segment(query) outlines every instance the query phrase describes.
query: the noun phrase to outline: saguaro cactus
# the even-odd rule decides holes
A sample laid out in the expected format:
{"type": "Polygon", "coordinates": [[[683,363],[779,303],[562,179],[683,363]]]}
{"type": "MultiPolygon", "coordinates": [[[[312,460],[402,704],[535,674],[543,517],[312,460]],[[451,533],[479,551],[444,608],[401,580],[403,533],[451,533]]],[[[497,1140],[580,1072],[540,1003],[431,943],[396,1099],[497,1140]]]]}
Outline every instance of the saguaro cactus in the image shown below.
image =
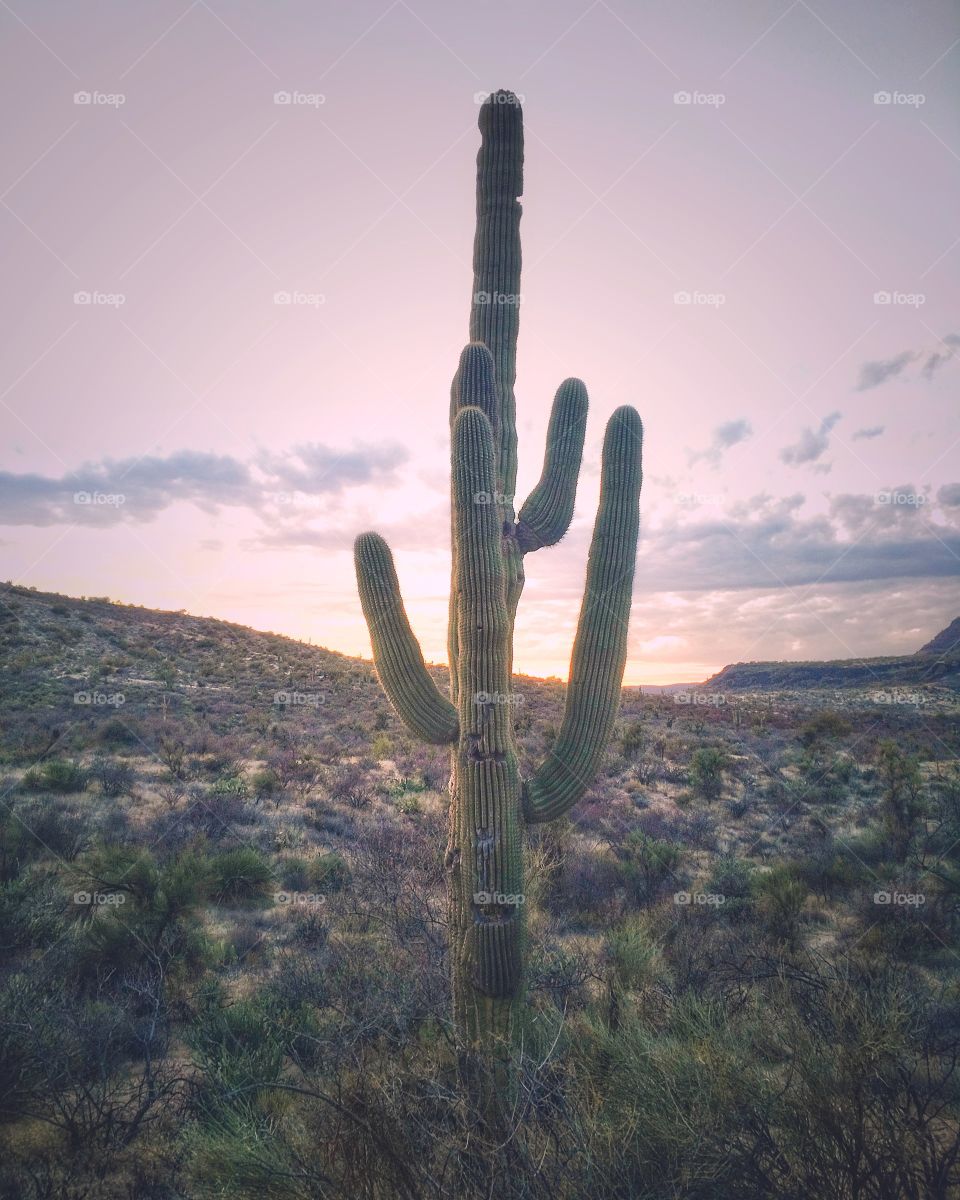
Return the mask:
{"type": "Polygon", "coordinates": [[[562,728],[544,763],[529,780],[520,779],[510,700],[514,619],[524,580],[523,556],[560,540],[571,522],[585,429],[588,394],[579,379],[566,379],[555,395],[541,480],[516,515],[513,497],[518,463],[514,390],[520,292],[519,196],[522,192],[523,135],[521,107],[512,92],[493,93],[481,107],[471,340],[462,353],[451,394],[452,476],[452,580],[449,630],[450,700],[435,687],[406,616],[390,551],[380,535],[365,532],[355,542],[358,586],[381,683],[401,718],[420,738],[453,748],[447,855],[454,1017],[462,1048],[488,1050],[511,1039],[523,978],[523,840],[525,825],[555,819],[570,809],[592,781],[617,709],[626,655],[627,632],[639,522],[642,425],[633,407],[616,409],[608,424],[603,447],[600,502],[588,561],[586,585],[572,657],[562,728]]]}

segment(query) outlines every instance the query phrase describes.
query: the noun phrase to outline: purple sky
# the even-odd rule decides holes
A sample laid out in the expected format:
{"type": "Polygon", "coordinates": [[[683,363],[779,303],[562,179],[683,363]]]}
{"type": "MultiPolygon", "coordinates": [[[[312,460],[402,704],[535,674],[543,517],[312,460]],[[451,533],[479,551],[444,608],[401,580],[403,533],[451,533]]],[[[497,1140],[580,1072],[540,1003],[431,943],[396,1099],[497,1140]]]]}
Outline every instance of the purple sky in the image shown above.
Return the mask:
{"type": "Polygon", "coordinates": [[[635,403],[646,425],[642,524],[627,681],[698,680],[728,661],[910,652],[960,612],[960,354],[958,185],[960,181],[960,13],[953,3],[742,3],[398,0],[56,4],[46,0],[0,0],[5,121],[0,222],[7,276],[0,347],[0,577],[48,589],[210,614],[369,655],[349,553],[356,532],[378,527],[393,544],[409,611],[428,658],[443,660],[448,577],[447,414],[449,380],[467,333],[478,93],[507,86],[524,97],[527,143],[518,393],[521,498],[538,477],[550,400],[560,379],[579,374],[592,399],[575,526],[560,547],[531,556],[518,624],[517,669],[565,676],[595,506],[602,425],[617,404],[635,403]]]}

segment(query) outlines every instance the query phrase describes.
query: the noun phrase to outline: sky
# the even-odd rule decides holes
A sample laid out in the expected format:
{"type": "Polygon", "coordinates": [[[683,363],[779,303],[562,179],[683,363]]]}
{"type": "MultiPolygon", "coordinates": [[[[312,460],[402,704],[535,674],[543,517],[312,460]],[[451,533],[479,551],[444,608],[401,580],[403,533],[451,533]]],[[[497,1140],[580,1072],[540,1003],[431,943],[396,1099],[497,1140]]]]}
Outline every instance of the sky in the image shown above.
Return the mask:
{"type": "Polygon", "coordinates": [[[538,478],[552,393],[571,374],[586,381],[591,407],[575,519],[562,544],[529,556],[515,642],[518,671],[566,677],[597,497],[602,426],[617,405],[635,404],[646,425],[640,537],[626,682],[700,681],[729,662],[910,653],[960,613],[960,347],[958,187],[960,180],[960,9],[944,2],[628,0],[356,0],[348,5],[312,0],[110,0],[68,6],[48,0],[1,0],[0,84],[7,113],[0,159],[0,236],[8,281],[0,299],[0,578],[49,590],[211,615],[369,657],[350,553],[357,532],[378,528],[392,545],[409,615],[429,661],[444,661],[449,570],[448,386],[468,331],[478,104],[488,90],[512,88],[524,101],[526,145],[518,395],[519,500],[538,478]]]}

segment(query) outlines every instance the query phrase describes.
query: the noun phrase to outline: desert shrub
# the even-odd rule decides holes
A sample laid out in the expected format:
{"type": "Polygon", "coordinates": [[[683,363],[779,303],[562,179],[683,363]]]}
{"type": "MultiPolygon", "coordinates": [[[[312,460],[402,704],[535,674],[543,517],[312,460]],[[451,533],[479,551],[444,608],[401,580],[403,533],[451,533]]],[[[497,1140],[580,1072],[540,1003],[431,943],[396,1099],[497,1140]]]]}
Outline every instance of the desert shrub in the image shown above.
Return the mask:
{"type": "Polygon", "coordinates": [[[0,882],[0,944],[6,953],[40,948],[55,940],[63,929],[64,898],[62,888],[50,871],[32,871],[21,878],[0,882]]]}
{"type": "Polygon", "coordinates": [[[551,887],[547,889],[545,901],[549,909],[578,925],[592,921],[602,914],[611,919],[617,906],[616,895],[617,888],[622,886],[622,877],[617,860],[595,847],[576,844],[567,849],[551,887]]]}
{"type": "Polygon", "coordinates": [[[91,776],[95,780],[104,796],[117,797],[130,794],[135,780],[135,774],[130,764],[113,760],[99,758],[94,761],[91,770],[91,776]]]}
{"type": "Polygon", "coordinates": [[[86,783],[86,774],[77,763],[55,759],[51,759],[41,765],[28,771],[21,780],[21,787],[27,791],[48,791],[56,793],[72,793],[84,790],[86,783]]]}
{"type": "Polygon", "coordinates": [[[224,851],[211,857],[209,861],[209,873],[213,897],[220,903],[250,902],[264,896],[275,886],[276,880],[275,872],[266,858],[254,848],[244,846],[224,851]]]}
{"type": "Polygon", "coordinates": [[[89,826],[85,817],[65,807],[66,802],[57,799],[43,800],[37,799],[15,804],[12,808],[0,809],[0,880],[14,878],[27,864],[51,856],[69,863],[79,855],[89,839],[89,826]]]}
{"type": "Polygon", "coordinates": [[[711,894],[724,896],[723,904],[716,910],[725,917],[736,920],[744,916],[749,910],[752,892],[754,869],[747,860],[728,855],[716,858],[706,882],[704,891],[711,894]]]}
{"type": "Polygon", "coordinates": [[[221,775],[214,783],[211,790],[211,796],[228,796],[244,798],[248,795],[249,789],[246,781],[241,775],[221,775]]]}
{"type": "Polygon", "coordinates": [[[100,744],[113,748],[131,747],[138,744],[138,735],[135,727],[131,727],[131,723],[117,717],[112,717],[99,724],[96,733],[96,739],[100,744]]]}
{"type": "Polygon", "coordinates": [[[253,794],[258,800],[269,799],[278,807],[283,795],[283,789],[278,775],[274,769],[267,767],[254,773],[250,782],[250,787],[253,794]]]}
{"type": "Polygon", "coordinates": [[[631,898],[638,904],[650,904],[667,890],[675,890],[679,881],[678,870],[683,859],[683,849],[675,843],[651,837],[640,830],[632,830],[622,843],[614,847],[620,866],[620,876],[631,898]]]}
{"type": "Polygon", "coordinates": [[[640,991],[659,982],[666,973],[661,951],[642,921],[633,920],[627,922],[611,934],[607,941],[607,954],[616,984],[625,990],[640,991]]]}
{"type": "Polygon", "coordinates": [[[149,851],[126,846],[105,846],[89,852],[78,861],[68,882],[76,928],[70,951],[69,974],[83,985],[102,985],[111,979],[122,982],[124,972],[138,969],[193,978],[211,961],[212,950],[196,915],[210,888],[209,867],[203,856],[189,850],[159,864],[149,851]]]}
{"type": "Polygon", "coordinates": [[[834,740],[848,736],[852,730],[848,721],[840,714],[832,710],[822,710],[805,722],[796,737],[803,747],[810,747],[821,740],[834,740]]]}
{"type": "Polygon", "coordinates": [[[305,891],[309,890],[311,883],[310,863],[307,859],[297,856],[282,859],[279,865],[280,875],[284,889],[292,891],[305,891]]]}
{"type": "Polygon", "coordinates": [[[350,885],[351,871],[345,859],[337,852],[330,852],[318,856],[308,864],[307,874],[309,889],[320,893],[329,894],[340,892],[350,885]]]}
{"type": "Polygon", "coordinates": [[[370,748],[370,752],[373,758],[378,761],[391,757],[394,751],[394,744],[391,738],[385,733],[378,733],[372,741],[370,748]]]}
{"type": "Polygon", "coordinates": [[[367,806],[370,802],[372,790],[368,782],[366,770],[359,764],[347,764],[338,771],[331,789],[333,797],[346,803],[356,809],[361,809],[367,806]]]}
{"type": "Polygon", "coordinates": [[[694,751],[690,763],[690,784],[696,793],[709,800],[718,798],[722,792],[723,782],[723,773],[728,761],[726,753],[718,747],[701,747],[694,751]]]}
{"type": "Polygon", "coordinates": [[[926,810],[918,759],[914,756],[908,755],[891,739],[880,743],[878,750],[878,768],[882,789],[881,814],[883,825],[895,858],[901,863],[905,860],[918,833],[920,820],[926,810]]]}
{"type": "Polygon", "coordinates": [[[791,942],[796,939],[800,917],[807,897],[807,889],[792,864],[778,864],[758,878],[755,889],[760,912],[771,931],[777,936],[791,942]]]}

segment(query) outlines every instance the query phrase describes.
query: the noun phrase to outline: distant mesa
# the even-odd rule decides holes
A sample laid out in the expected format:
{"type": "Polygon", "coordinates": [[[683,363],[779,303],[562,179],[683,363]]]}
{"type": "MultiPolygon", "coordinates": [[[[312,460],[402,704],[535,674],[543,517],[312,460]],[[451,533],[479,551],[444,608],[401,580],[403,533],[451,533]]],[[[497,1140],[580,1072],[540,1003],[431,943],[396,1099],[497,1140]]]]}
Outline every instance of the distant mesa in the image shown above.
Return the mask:
{"type": "Polygon", "coordinates": [[[737,690],[746,691],[857,687],[884,687],[914,684],[935,684],[960,690],[960,617],[911,655],[802,662],[776,661],[729,664],[700,686],[717,690],[737,690]]]}

